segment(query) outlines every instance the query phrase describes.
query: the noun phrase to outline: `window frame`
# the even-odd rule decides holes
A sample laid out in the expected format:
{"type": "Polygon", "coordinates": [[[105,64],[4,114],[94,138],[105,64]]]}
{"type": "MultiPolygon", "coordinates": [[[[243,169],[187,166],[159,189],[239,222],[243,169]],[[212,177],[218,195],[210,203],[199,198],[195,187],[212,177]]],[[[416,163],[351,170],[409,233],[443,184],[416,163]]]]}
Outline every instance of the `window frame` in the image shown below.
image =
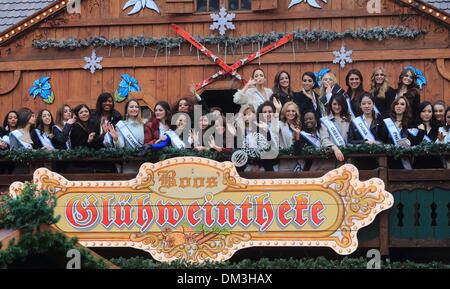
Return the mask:
{"type": "MultiPolygon", "coordinates": [[[[229,10],[229,0],[219,0],[219,10],[221,7],[225,7],[227,10],[228,11],[235,13],[247,13],[252,12],[252,1],[250,0],[250,9],[246,10],[229,10]]],[[[219,11],[211,11],[209,10],[210,0],[206,0],[207,2],[207,11],[197,11],[197,1],[199,0],[194,0],[195,10],[194,14],[208,14],[217,12],[219,11]]],[[[244,1],[242,0],[238,0],[238,4],[240,8],[241,6],[241,1],[244,1]]]]}

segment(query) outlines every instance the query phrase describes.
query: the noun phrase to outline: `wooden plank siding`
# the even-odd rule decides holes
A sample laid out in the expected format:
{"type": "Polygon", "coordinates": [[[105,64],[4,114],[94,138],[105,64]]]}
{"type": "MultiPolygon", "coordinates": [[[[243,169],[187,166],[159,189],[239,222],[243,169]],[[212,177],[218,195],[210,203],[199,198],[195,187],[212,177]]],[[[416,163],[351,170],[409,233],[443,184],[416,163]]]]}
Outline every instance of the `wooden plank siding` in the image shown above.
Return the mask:
{"type": "MultiPolygon", "coordinates": [[[[147,9],[128,17],[129,9],[122,11],[124,0],[82,0],[82,14],[69,15],[64,12],[42,23],[0,48],[0,118],[9,110],[27,106],[35,110],[46,107],[55,113],[58,106],[65,102],[72,106],[83,102],[93,107],[97,97],[103,91],[115,92],[122,73],[128,73],[137,78],[143,90],[143,94],[153,99],[166,100],[172,104],[180,97],[190,95],[189,87],[192,82],[198,82],[218,71],[217,66],[188,45],[170,50],[170,57],[164,49],[157,50],[149,48],[97,48],[97,54],[104,57],[104,69],[92,74],[82,69],[84,64],[83,57],[91,54],[92,49],[62,50],[53,49],[41,50],[32,47],[33,39],[67,38],[71,37],[80,38],[102,35],[108,38],[123,38],[142,35],[149,37],[177,36],[170,28],[170,23],[177,23],[192,34],[205,36],[215,34],[209,28],[211,21],[208,13],[195,13],[169,14],[165,12],[165,7],[176,5],[177,0],[167,4],[165,0],[156,1],[162,14],[147,9]],[[27,94],[32,82],[43,75],[49,75],[57,99],[53,105],[46,105],[39,99],[34,100],[27,94]],[[20,72],[20,79],[15,89],[7,93],[1,93],[14,83],[14,71],[20,72]]],[[[273,86],[273,78],[278,71],[285,70],[290,72],[294,91],[300,89],[300,76],[306,71],[317,71],[324,67],[329,67],[336,73],[339,83],[345,87],[345,75],[352,68],[360,69],[365,79],[365,89],[369,88],[370,74],[374,67],[384,66],[394,88],[403,65],[413,65],[422,70],[427,78],[428,83],[421,93],[421,98],[432,101],[443,100],[450,104],[450,79],[443,76],[436,64],[436,59],[444,59],[444,69],[450,73],[449,29],[441,24],[420,14],[414,9],[400,6],[393,0],[382,0],[382,14],[369,14],[366,10],[364,1],[344,0],[333,0],[326,4],[322,2],[322,9],[315,9],[303,3],[287,9],[290,0],[278,0],[276,8],[257,12],[245,11],[236,12],[235,24],[236,30],[228,32],[229,36],[236,37],[274,31],[287,32],[299,29],[328,29],[337,31],[378,26],[402,25],[417,29],[424,28],[428,30],[427,34],[415,40],[392,39],[381,42],[346,39],[342,41],[306,43],[296,41],[285,46],[240,69],[240,73],[248,79],[251,73],[260,63],[267,75],[269,87],[273,86]],[[353,51],[354,62],[341,69],[330,61],[334,58],[331,51],[339,49],[342,44],[353,51]]],[[[230,65],[243,56],[256,51],[258,44],[246,46],[227,53],[226,60],[230,65]]],[[[227,77],[211,85],[206,89],[231,89],[239,87],[239,83],[231,77],[227,77]]],[[[220,46],[218,55],[225,59],[224,47],[220,46]]],[[[217,46],[211,47],[211,51],[217,53],[217,46]]]]}

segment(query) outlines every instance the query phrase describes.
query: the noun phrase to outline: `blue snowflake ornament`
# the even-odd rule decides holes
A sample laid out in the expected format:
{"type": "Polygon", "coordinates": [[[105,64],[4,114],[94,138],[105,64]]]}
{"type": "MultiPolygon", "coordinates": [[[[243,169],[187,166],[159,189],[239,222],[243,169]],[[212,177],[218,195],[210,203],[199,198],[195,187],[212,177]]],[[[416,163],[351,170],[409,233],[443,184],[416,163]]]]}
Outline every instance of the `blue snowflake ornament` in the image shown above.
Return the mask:
{"type": "Polygon", "coordinates": [[[39,79],[35,81],[29,91],[29,93],[33,98],[34,100],[38,95],[42,98],[44,102],[48,104],[52,104],[54,102],[55,98],[54,94],[51,89],[51,85],[49,81],[51,77],[44,76],[39,79]]]}

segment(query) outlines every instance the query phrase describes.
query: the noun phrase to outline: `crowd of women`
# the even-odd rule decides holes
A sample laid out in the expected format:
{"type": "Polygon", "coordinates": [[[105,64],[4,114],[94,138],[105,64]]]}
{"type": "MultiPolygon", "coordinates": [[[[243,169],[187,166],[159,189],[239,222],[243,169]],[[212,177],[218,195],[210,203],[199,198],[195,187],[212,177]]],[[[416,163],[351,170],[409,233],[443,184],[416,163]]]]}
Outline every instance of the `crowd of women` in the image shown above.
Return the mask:
{"type": "MultiPolygon", "coordinates": [[[[392,144],[399,147],[412,146],[422,143],[450,143],[450,110],[441,100],[434,103],[420,100],[420,93],[414,69],[404,68],[393,89],[383,68],[375,68],[370,78],[370,91],[364,91],[363,75],[356,69],[350,70],[345,79],[347,89],[341,88],[333,72],[327,72],[318,78],[314,72],[304,72],[301,78],[301,91],[295,93],[291,88],[291,79],[288,72],[282,70],[276,74],[273,89],[265,87],[266,79],[264,71],[259,68],[254,70],[250,81],[234,94],[233,101],[242,107],[236,117],[228,118],[220,107],[209,108],[203,99],[193,90],[194,97],[180,98],[172,109],[166,101],[158,101],[148,117],[143,118],[142,109],[137,99],[128,99],[123,115],[114,108],[114,99],[110,93],[103,93],[98,97],[95,110],[82,103],[73,108],[68,105],[58,107],[55,117],[46,108],[36,113],[27,108],[9,112],[5,117],[0,133],[0,149],[71,149],[79,147],[100,148],[140,148],[142,156],[149,151],[168,147],[231,152],[236,148],[268,144],[283,149],[293,147],[297,155],[307,146],[332,148],[335,158],[310,160],[276,159],[263,159],[247,163],[243,169],[248,171],[261,170],[295,171],[302,170],[331,169],[347,161],[340,148],[350,144],[392,144]],[[196,103],[201,105],[200,116],[195,118],[194,108],[196,103]]],[[[389,159],[390,168],[433,168],[446,167],[446,161],[436,156],[414,158],[389,159]]],[[[354,164],[361,168],[377,168],[376,159],[363,161],[353,160],[354,164]]]]}

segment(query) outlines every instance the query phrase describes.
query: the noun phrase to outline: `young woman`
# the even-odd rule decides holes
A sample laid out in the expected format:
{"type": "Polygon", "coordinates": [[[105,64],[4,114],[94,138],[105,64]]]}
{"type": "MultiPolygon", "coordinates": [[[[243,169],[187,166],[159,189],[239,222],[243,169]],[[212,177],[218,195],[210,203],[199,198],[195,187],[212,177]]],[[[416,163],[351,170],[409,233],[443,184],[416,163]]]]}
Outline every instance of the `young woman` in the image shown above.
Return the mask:
{"type": "Polygon", "coordinates": [[[0,150],[9,149],[10,145],[10,143],[9,134],[13,131],[17,129],[18,123],[18,115],[16,111],[9,111],[4,118],[3,127],[0,128],[0,150]]]}
{"type": "Polygon", "coordinates": [[[36,122],[36,117],[33,111],[27,108],[22,108],[17,112],[18,118],[17,130],[11,131],[10,135],[10,148],[13,149],[23,148],[30,149],[37,149],[41,147],[41,143],[33,141],[33,138],[35,141],[37,137],[35,135],[36,133],[34,129],[36,122]]]}
{"type": "Polygon", "coordinates": [[[235,131],[226,123],[226,119],[223,115],[214,122],[214,136],[211,134],[208,144],[210,148],[218,152],[227,153],[232,153],[234,148],[236,147],[235,140],[235,131]]]}
{"type": "MultiPolygon", "coordinates": [[[[350,125],[348,136],[348,142],[352,144],[378,144],[382,143],[382,132],[383,122],[381,116],[374,111],[375,101],[371,94],[366,93],[361,97],[360,110],[362,111],[362,115],[353,119],[350,125]]],[[[376,158],[364,157],[364,159],[357,158],[353,159],[354,164],[360,169],[374,169],[378,167],[378,164],[376,158]]]]}
{"type": "MultiPolygon", "coordinates": [[[[344,160],[344,156],[338,146],[346,146],[347,142],[347,137],[351,120],[346,101],[344,96],[340,94],[333,94],[328,105],[327,110],[328,116],[322,117],[321,120],[321,130],[320,128],[321,144],[322,147],[331,147],[333,151],[337,161],[342,163],[344,160]]],[[[334,161],[328,163],[321,169],[333,169],[339,164],[334,161]]]]}
{"type": "Polygon", "coordinates": [[[103,131],[103,127],[109,127],[109,124],[115,125],[118,121],[122,120],[122,115],[118,111],[114,109],[114,99],[110,93],[103,93],[99,95],[96,104],[96,109],[92,113],[90,119],[91,123],[100,134],[105,134],[105,145],[108,147],[113,147],[113,142],[110,135],[106,134],[108,132],[103,131]]]}
{"type": "Polygon", "coordinates": [[[52,128],[53,137],[52,141],[56,149],[71,149],[70,137],[70,133],[73,125],[76,121],[76,119],[72,112],[72,109],[66,104],[64,104],[57,109],[57,110],[55,123],[52,128]]]}
{"type": "MultiPolygon", "coordinates": [[[[422,143],[432,143],[436,142],[439,128],[435,119],[433,111],[432,103],[428,101],[423,101],[419,106],[419,120],[418,125],[416,129],[410,129],[409,132],[414,135],[415,135],[416,139],[415,141],[417,144],[422,143]]],[[[420,169],[431,168],[442,168],[442,162],[440,156],[418,156],[414,158],[414,168],[420,169]]]]}
{"type": "MultiPolygon", "coordinates": [[[[273,93],[271,89],[264,86],[266,79],[265,74],[263,70],[258,68],[253,71],[251,80],[240,90],[235,93],[233,99],[234,103],[239,104],[242,106],[246,104],[252,105],[255,111],[256,111],[259,106],[266,101],[269,101],[273,93]]],[[[281,103],[274,97],[273,101],[277,109],[281,110],[281,103]]]]}
{"type": "Polygon", "coordinates": [[[315,91],[317,87],[317,82],[315,74],[312,72],[305,72],[302,76],[302,89],[299,93],[294,93],[294,101],[298,106],[302,116],[305,111],[314,110],[319,117],[326,114],[325,108],[323,104],[319,99],[319,97],[315,91]]]}
{"type": "Polygon", "coordinates": [[[72,148],[81,147],[83,146],[86,147],[98,149],[104,147],[103,140],[104,142],[104,137],[108,130],[108,125],[104,121],[102,129],[103,132],[101,133],[99,128],[94,125],[91,119],[91,115],[88,106],[84,104],[81,104],[74,108],[74,114],[77,120],[72,126],[70,137],[72,148]]]}
{"type": "Polygon", "coordinates": [[[440,127],[444,126],[446,121],[445,118],[445,103],[441,100],[439,100],[434,103],[433,108],[434,115],[438,126],[440,127]]]}
{"type": "Polygon", "coordinates": [[[360,101],[362,96],[365,92],[363,88],[363,77],[360,71],[356,69],[352,69],[346,74],[347,95],[349,99],[347,102],[348,106],[350,101],[349,112],[352,118],[358,117],[361,113],[360,108],[360,101]]]}
{"type": "Polygon", "coordinates": [[[370,93],[374,96],[375,104],[375,110],[380,113],[383,119],[389,116],[390,107],[395,98],[396,94],[395,90],[389,85],[389,81],[384,68],[378,67],[373,70],[371,77],[371,84],[370,93]]]}
{"type": "MultiPolygon", "coordinates": [[[[298,106],[292,101],[288,101],[290,102],[286,102],[281,111],[280,118],[279,126],[280,128],[279,133],[280,145],[280,149],[286,149],[291,148],[295,140],[300,138],[301,126],[301,117],[298,106]]],[[[303,162],[300,163],[296,160],[288,160],[280,159],[278,171],[300,171],[304,166],[303,162]]]]}
{"type": "MultiPolygon", "coordinates": [[[[411,146],[416,144],[416,138],[408,131],[411,115],[409,103],[405,96],[398,96],[391,105],[390,116],[389,118],[384,119],[383,134],[383,142],[386,143],[393,144],[400,147],[411,146]]],[[[400,169],[411,169],[412,167],[411,162],[407,157],[400,160],[395,160],[392,158],[388,158],[388,164],[389,168],[400,169]]]]}
{"type": "Polygon", "coordinates": [[[45,109],[39,111],[36,123],[35,136],[38,137],[34,140],[36,143],[40,143],[40,146],[45,148],[49,150],[55,150],[55,145],[53,142],[54,136],[52,131],[54,124],[53,117],[50,111],[45,109]]]}
{"type": "Polygon", "coordinates": [[[174,114],[179,112],[184,113],[193,113],[194,109],[194,104],[190,97],[183,97],[179,99],[178,99],[175,105],[172,110],[174,114]]]}
{"type": "Polygon", "coordinates": [[[125,107],[125,120],[119,121],[116,125],[115,129],[110,132],[114,142],[115,147],[122,148],[139,148],[143,146],[144,142],[144,125],[143,121],[141,117],[141,109],[137,99],[131,99],[126,102],[125,107]]]}
{"type": "Polygon", "coordinates": [[[341,95],[346,101],[346,97],[345,92],[337,83],[337,80],[335,75],[333,73],[329,72],[322,76],[320,87],[320,91],[319,93],[320,97],[319,99],[325,107],[325,114],[322,114],[322,117],[326,116],[327,114],[328,107],[327,107],[333,95],[341,95]]]}
{"type": "Polygon", "coordinates": [[[411,117],[409,125],[415,125],[418,120],[418,109],[420,102],[420,92],[419,87],[416,83],[416,75],[414,71],[410,69],[406,68],[401,73],[399,77],[398,86],[396,93],[396,97],[405,96],[408,101],[411,112],[411,117]]]}
{"type": "Polygon", "coordinates": [[[172,115],[169,104],[164,101],[160,101],[156,103],[154,110],[155,117],[150,121],[145,124],[144,129],[144,138],[145,144],[155,144],[164,134],[164,133],[170,129],[170,126],[172,115]]]}
{"type": "MultiPolygon", "coordinates": [[[[313,147],[316,149],[320,149],[321,145],[321,141],[319,132],[320,130],[320,122],[318,122],[317,114],[314,110],[305,111],[302,115],[302,119],[301,124],[302,130],[299,137],[295,139],[294,144],[294,153],[300,156],[304,147],[313,147]]],[[[304,167],[301,169],[304,171],[312,170],[316,168],[319,169],[320,165],[315,167],[316,160],[308,159],[304,163],[304,167]]]]}
{"type": "Polygon", "coordinates": [[[203,110],[202,114],[198,120],[198,124],[194,126],[191,130],[191,134],[193,141],[193,146],[195,150],[201,151],[205,150],[209,150],[208,143],[210,135],[206,135],[207,130],[210,128],[210,121],[208,117],[208,112],[203,110]]]}
{"type": "MultiPolygon", "coordinates": [[[[446,144],[450,144],[450,106],[446,108],[445,113],[444,112],[446,122],[443,126],[439,128],[438,135],[438,139],[437,137],[436,143],[446,144]]],[[[450,169],[450,158],[446,157],[443,157],[442,159],[444,166],[446,169],[450,169]]]]}
{"type": "Polygon", "coordinates": [[[273,91],[273,95],[269,98],[272,102],[275,97],[283,106],[286,102],[294,100],[293,99],[293,92],[291,88],[290,76],[288,72],[284,71],[279,71],[275,76],[273,91]]]}

